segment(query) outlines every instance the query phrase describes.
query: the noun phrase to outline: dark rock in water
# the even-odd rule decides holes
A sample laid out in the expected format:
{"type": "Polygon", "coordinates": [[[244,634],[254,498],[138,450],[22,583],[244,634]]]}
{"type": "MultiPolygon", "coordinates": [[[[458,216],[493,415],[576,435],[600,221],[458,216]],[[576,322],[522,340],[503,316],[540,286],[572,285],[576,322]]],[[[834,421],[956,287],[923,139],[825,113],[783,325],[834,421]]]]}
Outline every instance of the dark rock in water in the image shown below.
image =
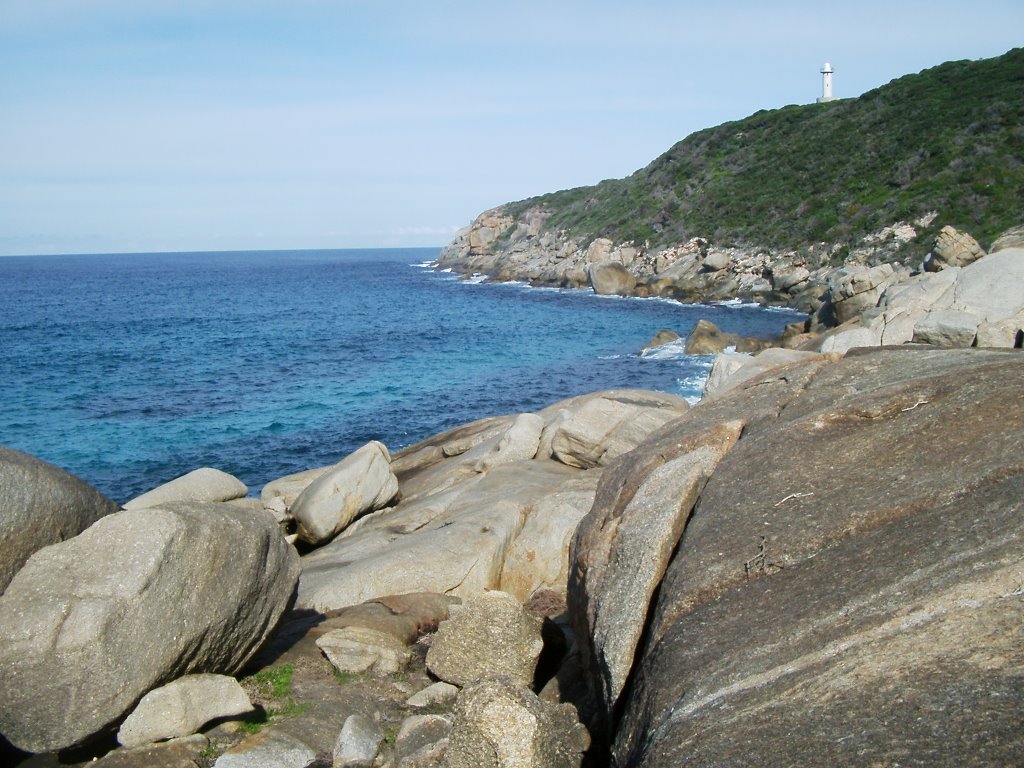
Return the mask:
{"type": "Polygon", "coordinates": [[[0,593],[4,590],[31,554],[41,548],[76,536],[97,520],[119,510],[118,505],[78,478],[55,466],[18,451],[0,446],[0,495],[4,511],[0,518],[0,593]]]}
{"type": "Polygon", "coordinates": [[[119,720],[148,690],[191,672],[237,673],[274,627],[294,594],[299,568],[298,557],[270,516],[258,515],[221,503],[183,503],[107,516],[75,538],[33,554],[0,598],[0,687],[5,705],[0,709],[0,733],[21,749],[37,752],[62,749],[78,743],[119,720]]]}
{"type": "MultiPolygon", "coordinates": [[[[905,349],[864,351],[832,364],[819,360],[788,366],[775,378],[769,372],[714,401],[701,404],[605,471],[591,515],[582,525],[568,603],[591,675],[607,675],[607,651],[595,629],[595,605],[613,606],[592,571],[607,566],[628,524],[622,512],[634,508],[665,466],[714,425],[731,420],[742,422],[742,436],[720,461],[693,504],[690,492],[663,505],[693,508],[652,600],[641,612],[640,639],[621,692],[605,688],[604,714],[614,766],[884,764],[917,760],[933,765],[1014,764],[1024,746],[1021,730],[1024,588],[1024,358],[1012,352],[905,349]],[[588,525],[608,530],[602,547],[586,548],[588,525]]],[[[623,606],[621,621],[636,621],[623,606]]]]}
{"type": "Polygon", "coordinates": [[[701,355],[708,355],[720,353],[731,346],[740,352],[754,352],[769,346],[768,342],[725,332],[720,329],[713,323],[701,318],[687,337],[685,348],[686,354],[701,355]]]}

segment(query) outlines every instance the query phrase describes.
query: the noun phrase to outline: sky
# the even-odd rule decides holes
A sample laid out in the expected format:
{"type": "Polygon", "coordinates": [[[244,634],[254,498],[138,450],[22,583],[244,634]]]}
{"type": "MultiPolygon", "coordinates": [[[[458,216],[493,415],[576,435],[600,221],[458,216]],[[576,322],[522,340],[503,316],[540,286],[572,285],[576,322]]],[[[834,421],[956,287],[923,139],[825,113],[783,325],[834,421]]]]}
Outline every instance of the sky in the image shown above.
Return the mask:
{"type": "Polygon", "coordinates": [[[1024,3],[1019,0],[887,0],[739,2],[564,0],[490,2],[450,0],[0,0],[0,256],[12,254],[440,246],[482,211],[505,202],[630,174],[694,131],[766,109],[811,102],[821,94],[821,64],[832,63],[836,96],[850,97],[948,60],[989,58],[1024,43],[1024,3]]]}

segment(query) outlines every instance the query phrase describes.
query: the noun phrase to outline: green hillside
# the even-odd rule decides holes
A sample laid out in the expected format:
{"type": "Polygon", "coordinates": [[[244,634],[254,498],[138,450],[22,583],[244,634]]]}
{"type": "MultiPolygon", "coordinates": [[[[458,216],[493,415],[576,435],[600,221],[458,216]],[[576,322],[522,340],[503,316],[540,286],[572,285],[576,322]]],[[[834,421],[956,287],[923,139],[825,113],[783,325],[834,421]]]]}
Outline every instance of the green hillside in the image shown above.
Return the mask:
{"type": "Polygon", "coordinates": [[[815,241],[847,243],[899,220],[911,221],[933,210],[938,212],[933,229],[947,223],[969,231],[983,243],[1021,221],[1024,207],[1024,47],[990,60],[950,62],[894,81],[854,99],[766,111],[690,135],[646,167],[626,178],[554,193],[503,206],[515,216],[538,204],[553,212],[545,228],[581,236],[666,245],[701,235],[720,245],[747,244],[783,249],[803,247],[815,241]]]}

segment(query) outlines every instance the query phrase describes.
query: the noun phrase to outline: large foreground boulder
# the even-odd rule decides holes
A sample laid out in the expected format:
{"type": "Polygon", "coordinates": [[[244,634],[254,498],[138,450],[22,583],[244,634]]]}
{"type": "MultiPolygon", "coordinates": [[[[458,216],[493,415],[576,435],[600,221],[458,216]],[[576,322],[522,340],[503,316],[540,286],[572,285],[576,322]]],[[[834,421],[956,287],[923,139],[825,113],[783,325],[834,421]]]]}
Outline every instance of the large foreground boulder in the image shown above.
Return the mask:
{"type": "Polygon", "coordinates": [[[97,520],[118,510],[118,505],[78,478],[55,466],[24,453],[0,446],[0,553],[0,594],[31,554],[43,547],[75,536],[97,520]]]}
{"type": "Polygon", "coordinates": [[[1024,547],[1024,356],[1009,350],[863,349],[835,363],[812,359],[763,374],[714,400],[703,402],[604,471],[592,512],[580,527],[569,602],[585,663],[600,681],[605,720],[594,734],[610,734],[611,763],[618,766],[890,764],[912,758],[932,765],[1011,764],[1019,761],[1024,642],[1020,568],[1024,547]],[[672,494],[670,483],[682,475],[671,464],[731,421],[742,429],[698,492],[688,483],[672,494]],[[665,515],[687,518],[679,536],[659,539],[669,558],[633,557],[626,574],[623,553],[635,551],[641,533],[669,527],[665,515]],[[645,585],[634,603],[621,599],[625,583],[645,585]],[[636,641],[617,626],[631,624],[636,641]]]}
{"type": "Polygon", "coordinates": [[[191,672],[236,673],[274,628],[294,593],[299,569],[298,557],[271,518],[220,504],[178,504],[108,515],[74,539],[42,549],[33,555],[0,598],[0,732],[18,748],[35,752],[55,750],[74,745],[119,720],[148,690],[191,672]]]}
{"type": "Polygon", "coordinates": [[[591,285],[595,293],[599,295],[619,295],[626,296],[631,295],[636,285],[636,279],[621,263],[613,261],[601,261],[591,265],[588,272],[591,285]]]}

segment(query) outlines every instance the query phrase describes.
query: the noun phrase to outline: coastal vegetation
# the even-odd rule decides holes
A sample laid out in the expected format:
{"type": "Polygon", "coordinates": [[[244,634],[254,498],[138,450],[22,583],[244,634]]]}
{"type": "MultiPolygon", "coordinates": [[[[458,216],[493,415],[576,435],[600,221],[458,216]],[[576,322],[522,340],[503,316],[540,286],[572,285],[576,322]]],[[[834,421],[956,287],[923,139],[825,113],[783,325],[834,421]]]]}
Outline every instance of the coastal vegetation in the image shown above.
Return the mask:
{"type": "Polygon", "coordinates": [[[950,62],[894,80],[857,98],[769,110],[691,134],[645,167],[628,177],[539,196],[502,206],[514,219],[538,205],[549,214],[543,229],[589,240],[600,237],[658,248],[701,236],[723,246],[757,245],[781,250],[800,249],[819,242],[853,244],[868,234],[899,221],[914,221],[936,211],[933,224],[904,246],[908,256],[924,253],[942,224],[969,230],[984,243],[1018,222],[1024,193],[1024,47],[989,60],[950,62]]]}

